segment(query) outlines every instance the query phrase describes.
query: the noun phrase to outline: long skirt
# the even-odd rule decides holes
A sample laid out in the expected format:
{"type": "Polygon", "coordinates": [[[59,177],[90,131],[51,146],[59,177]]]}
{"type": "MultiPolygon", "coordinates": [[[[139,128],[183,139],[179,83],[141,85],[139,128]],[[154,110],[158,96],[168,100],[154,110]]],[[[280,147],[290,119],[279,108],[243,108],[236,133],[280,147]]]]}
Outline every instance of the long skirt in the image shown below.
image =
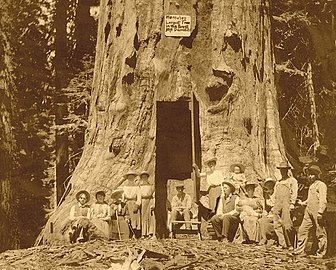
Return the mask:
{"type": "Polygon", "coordinates": [[[155,224],[153,224],[155,219],[153,211],[152,212],[150,208],[151,198],[142,198],[141,203],[141,226],[142,236],[146,236],[154,234],[154,229],[155,224]]]}
{"type": "Polygon", "coordinates": [[[139,210],[139,205],[135,203],[137,202],[134,200],[130,200],[126,202],[126,205],[128,209],[128,212],[129,218],[131,222],[132,229],[139,230],[141,229],[140,215],[139,210]]]}
{"type": "Polygon", "coordinates": [[[109,239],[110,237],[110,227],[108,222],[106,221],[101,220],[97,218],[93,218],[91,221],[93,225],[94,225],[96,229],[95,234],[96,234],[101,237],[109,239]]]}
{"type": "Polygon", "coordinates": [[[219,186],[210,186],[209,189],[209,208],[213,211],[215,210],[216,204],[218,197],[220,197],[221,193],[221,187],[219,186]]]}
{"type": "Polygon", "coordinates": [[[246,233],[247,238],[246,240],[250,242],[259,242],[260,240],[260,226],[258,222],[258,217],[250,216],[246,216],[243,220],[243,228],[246,233]]]}

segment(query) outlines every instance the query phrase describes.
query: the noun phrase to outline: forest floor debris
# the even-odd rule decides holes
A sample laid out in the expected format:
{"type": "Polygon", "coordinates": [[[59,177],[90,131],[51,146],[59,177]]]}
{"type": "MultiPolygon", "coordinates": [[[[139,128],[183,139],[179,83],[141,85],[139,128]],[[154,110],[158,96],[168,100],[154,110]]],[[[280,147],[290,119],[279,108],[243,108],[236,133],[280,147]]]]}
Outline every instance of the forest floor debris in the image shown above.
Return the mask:
{"type": "Polygon", "coordinates": [[[336,269],[336,258],[323,259],[297,258],[282,250],[273,246],[264,246],[226,243],[222,243],[212,240],[205,240],[201,241],[195,238],[189,237],[179,239],[147,240],[109,241],[96,240],[85,243],[59,246],[41,246],[19,250],[10,250],[0,254],[0,269],[95,269],[123,270],[154,269],[163,269],[167,270],[178,269],[277,269],[319,269],[332,270],[336,269]]]}

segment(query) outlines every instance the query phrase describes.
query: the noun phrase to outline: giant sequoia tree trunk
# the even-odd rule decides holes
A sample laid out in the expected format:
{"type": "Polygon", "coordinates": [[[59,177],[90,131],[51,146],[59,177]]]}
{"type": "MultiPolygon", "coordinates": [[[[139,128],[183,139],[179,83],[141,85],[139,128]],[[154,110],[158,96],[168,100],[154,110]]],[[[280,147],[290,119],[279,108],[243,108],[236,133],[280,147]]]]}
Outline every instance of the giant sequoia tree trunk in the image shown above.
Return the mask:
{"type": "MultiPolygon", "coordinates": [[[[202,159],[217,155],[219,167],[226,173],[232,161],[243,162],[247,167],[247,177],[276,176],[275,166],[285,156],[279,125],[270,34],[269,5],[266,0],[178,0],[174,1],[124,0],[119,1],[101,0],[95,70],[89,124],[83,156],[71,180],[72,192],[48,222],[54,222],[56,231],[63,226],[73,200],[74,192],[86,187],[92,193],[99,189],[114,189],[126,171],[132,166],[137,170],[148,169],[151,174],[151,181],[156,184],[158,231],[163,231],[165,227],[165,212],[166,182],[169,178],[186,179],[191,171],[191,143],[190,128],[186,124],[190,119],[189,102],[192,90],[199,102],[199,133],[202,159]],[[189,38],[166,37],[164,31],[164,18],[165,14],[191,15],[192,33],[189,38]]],[[[47,240],[50,235],[45,230],[44,235],[47,240]]]]}

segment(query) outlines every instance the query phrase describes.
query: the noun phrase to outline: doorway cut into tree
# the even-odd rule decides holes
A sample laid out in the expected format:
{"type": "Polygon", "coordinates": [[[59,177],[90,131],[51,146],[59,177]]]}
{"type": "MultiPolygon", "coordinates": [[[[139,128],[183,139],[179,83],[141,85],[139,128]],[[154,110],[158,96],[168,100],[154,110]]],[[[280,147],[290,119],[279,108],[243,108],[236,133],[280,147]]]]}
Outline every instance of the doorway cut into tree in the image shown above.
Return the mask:
{"type": "MultiPolygon", "coordinates": [[[[167,226],[167,179],[183,180],[191,178],[192,168],[192,153],[193,149],[192,130],[192,109],[191,102],[186,100],[171,102],[157,101],[157,108],[156,149],[156,167],[155,176],[156,198],[156,209],[157,231],[159,235],[165,234],[167,226]]],[[[196,163],[200,164],[201,154],[201,148],[199,126],[199,120],[198,103],[194,101],[194,142],[196,163]]]]}

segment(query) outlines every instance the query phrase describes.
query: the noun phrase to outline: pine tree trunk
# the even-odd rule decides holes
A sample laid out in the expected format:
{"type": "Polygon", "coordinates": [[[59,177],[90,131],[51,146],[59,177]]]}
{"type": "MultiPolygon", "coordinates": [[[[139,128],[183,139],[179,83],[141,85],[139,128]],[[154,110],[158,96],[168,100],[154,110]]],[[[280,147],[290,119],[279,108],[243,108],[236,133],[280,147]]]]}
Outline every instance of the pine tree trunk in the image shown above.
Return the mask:
{"type": "MultiPolygon", "coordinates": [[[[191,171],[191,158],[184,156],[191,143],[189,129],[182,124],[190,118],[187,104],[193,91],[199,102],[199,123],[202,160],[215,155],[218,159],[218,167],[227,173],[232,162],[243,162],[247,168],[246,173],[249,178],[276,176],[277,172],[275,167],[285,156],[279,123],[274,76],[273,57],[270,38],[269,2],[264,0],[197,0],[156,1],[142,0],[125,0],[119,1],[101,0],[94,80],[88,129],[84,152],[71,180],[73,190],[49,221],[55,222],[55,229],[59,230],[65,222],[76,191],[83,188],[93,193],[99,189],[112,190],[119,184],[124,173],[132,167],[137,170],[147,169],[151,174],[150,180],[156,184],[158,230],[162,232],[165,227],[165,210],[166,184],[168,178],[185,179],[191,171]],[[165,14],[191,15],[192,34],[189,38],[166,37],[164,31],[164,18],[165,14]],[[168,130],[162,133],[162,129],[181,120],[181,129],[168,130]],[[171,147],[159,148],[168,141],[171,147]]],[[[45,239],[49,239],[49,233],[44,232],[45,239]]]]}

